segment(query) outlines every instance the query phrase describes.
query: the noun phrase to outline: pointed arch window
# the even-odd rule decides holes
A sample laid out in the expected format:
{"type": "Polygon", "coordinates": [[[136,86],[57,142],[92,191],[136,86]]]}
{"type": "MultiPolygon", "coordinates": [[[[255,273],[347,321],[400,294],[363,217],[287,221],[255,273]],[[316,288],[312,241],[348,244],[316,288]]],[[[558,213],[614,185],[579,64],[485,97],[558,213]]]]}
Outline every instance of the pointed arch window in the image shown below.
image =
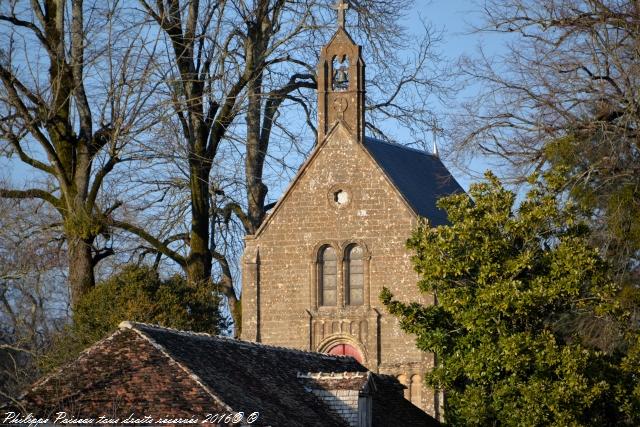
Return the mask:
{"type": "Polygon", "coordinates": [[[340,343],[335,345],[329,349],[326,353],[336,355],[343,355],[350,356],[356,359],[359,363],[363,363],[363,358],[360,352],[353,346],[349,344],[344,343],[340,343]]]}
{"type": "Polygon", "coordinates": [[[345,287],[346,305],[357,306],[364,304],[364,252],[362,247],[353,243],[347,249],[345,259],[346,264],[345,269],[345,287]]]}
{"type": "Polygon", "coordinates": [[[320,305],[325,306],[336,306],[337,302],[337,257],[335,249],[330,246],[325,246],[319,251],[318,266],[319,289],[320,305]]]}
{"type": "Polygon", "coordinates": [[[332,81],[332,89],[335,91],[345,91],[349,89],[349,59],[346,55],[341,58],[337,57],[334,57],[332,65],[333,72],[332,81]]]}

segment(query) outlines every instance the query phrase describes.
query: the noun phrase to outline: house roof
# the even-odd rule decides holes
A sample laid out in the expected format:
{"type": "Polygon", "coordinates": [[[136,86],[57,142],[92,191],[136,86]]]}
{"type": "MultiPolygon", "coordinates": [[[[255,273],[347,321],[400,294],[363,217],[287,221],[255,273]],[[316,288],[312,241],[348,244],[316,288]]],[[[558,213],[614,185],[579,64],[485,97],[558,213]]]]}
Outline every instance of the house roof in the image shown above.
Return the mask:
{"type": "Polygon", "coordinates": [[[150,339],[165,350],[171,358],[191,371],[227,405],[237,411],[244,411],[247,415],[253,411],[259,411],[261,422],[267,425],[280,425],[303,426],[318,425],[318,420],[323,420],[323,426],[344,426],[343,422],[312,394],[306,391],[302,382],[297,380],[297,373],[326,371],[337,372],[367,372],[365,368],[350,357],[333,356],[259,344],[222,337],[173,330],[150,325],[129,322],[121,326],[132,328],[150,339]]]}
{"type": "Polygon", "coordinates": [[[319,386],[329,389],[373,390],[373,425],[394,425],[399,420],[408,421],[410,425],[438,425],[435,420],[403,398],[396,379],[373,374],[351,357],[330,355],[265,345],[205,334],[181,331],[140,323],[122,322],[118,331],[84,351],[76,360],[36,382],[21,399],[22,406],[36,414],[50,414],[60,410],[79,410],[83,416],[98,416],[105,411],[114,411],[114,401],[118,402],[120,410],[137,414],[170,416],[175,413],[203,410],[250,413],[259,411],[259,420],[253,425],[290,426],[346,426],[346,421],[312,391],[319,386]]]}
{"type": "Polygon", "coordinates": [[[376,375],[376,392],[372,397],[372,412],[373,426],[399,426],[397,425],[410,426],[437,427],[441,425],[436,419],[428,415],[417,407],[411,404],[404,398],[403,393],[405,386],[401,385],[394,376],[384,375],[376,375]]]}
{"type": "Polygon", "coordinates": [[[447,224],[446,212],[436,206],[437,200],[441,197],[457,193],[465,192],[438,157],[423,151],[369,137],[365,137],[364,146],[418,215],[429,219],[431,224],[436,226],[447,224]]]}

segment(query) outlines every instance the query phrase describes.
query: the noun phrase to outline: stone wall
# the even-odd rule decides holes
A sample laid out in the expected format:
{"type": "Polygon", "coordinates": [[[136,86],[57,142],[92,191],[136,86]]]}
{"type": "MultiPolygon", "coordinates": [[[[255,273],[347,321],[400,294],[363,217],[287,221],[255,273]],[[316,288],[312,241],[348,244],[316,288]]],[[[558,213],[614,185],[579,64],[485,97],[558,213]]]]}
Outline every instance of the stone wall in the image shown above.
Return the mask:
{"type": "MultiPolygon", "coordinates": [[[[417,279],[405,243],[416,223],[416,216],[363,146],[354,141],[342,124],[338,124],[327,139],[305,164],[298,176],[256,235],[247,237],[243,269],[243,319],[242,338],[282,346],[319,351],[328,350],[334,343],[349,343],[362,353],[365,366],[374,371],[410,379],[422,378],[425,370],[432,366],[432,357],[417,350],[414,337],[400,331],[397,320],[386,313],[377,298],[384,286],[388,287],[399,300],[429,302],[417,289],[417,279]],[[345,248],[353,242],[365,247],[365,305],[354,307],[344,306],[340,284],[344,283],[342,260],[345,248]],[[332,245],[338,254],[338,307],[323,307],[317,305],[317,251],[325,244],[332,245]],[[334,193],[345,190],[349,196],[346,203],[336,203],[334,193]]],[[[434,414],[434,396],[430,391],[414,386],[412,402],[434,414]]],[[[412,392],[409,386],[407,396],[412,392]]]]}
{"type": "Polygon", "coordinates": [[[304,374],[298,373],[298,378],[305,383],[305,389],[309,390],[328,407],[337,414],[351,426],[356,427],[371,426],[371,409],[370,388],[371,374],[359,372],[351,373],[344,372],[340,373],[329,372],[329,373],[318,372],[304,374]]]}

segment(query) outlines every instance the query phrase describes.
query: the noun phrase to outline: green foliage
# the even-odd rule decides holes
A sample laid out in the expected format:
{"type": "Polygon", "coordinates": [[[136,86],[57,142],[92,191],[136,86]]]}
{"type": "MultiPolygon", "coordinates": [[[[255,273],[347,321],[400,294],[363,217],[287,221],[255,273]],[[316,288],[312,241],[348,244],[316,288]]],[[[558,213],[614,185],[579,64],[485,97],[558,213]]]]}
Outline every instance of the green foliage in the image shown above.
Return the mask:
{"type": "Polygon", "coordinates": [[[89,213],[84,206],[78,206],[76,209],[68,211],[64,217],[64,230],[67,235],[87,240],[92,239],[99,235],[107,232],[107,220],[101,215],[94,213],[89,213]]]}
{"type": "Polygon", "coordinates": [[[452,425],[518,425],[522,426],[633,425],[639,422],[640,397],[638,393],[640,352],[637,338],[620,328],[628,322],[629,312],[617,299],[620,288],[611,278],[607,264],[588,243],[589,229],[579,221],[576,207],[569,203],[560,208],[556,197],[546,184],[533,183],[533,189],[515,212],[515,194],[503,188],[493,174],[487,173],[487,182],[473,185],[470,191],[473,201],[465,194],[442,198],[438,205],[447,211],[451,225],[432,228],[426,223],[420,224],[408,242],[408,248],[415,250],[414,265],[421,278],[418,285],[421,291],[434,294],[438,305],[427,306],[397,302],[386,288],[380,296],[390,313],[398,317],[404,331],[417,335],[417,346],[422,350],[436,353],[440,364],[425,377],[431,386],[446,391],[445,419],[452,425]],[[584,332],[584,324],[610,333],[614,338],[601,345],[584,332]]]}
{"type": "Polygon", "coordinates": [[[113,332],[121,321],[126,320],[157,324],[177,329],[216,334],[224,327],[219,311],[219,297],[217,291],[206,285],[194,285],[178,275],[163,280],[153,269],[145,267],[128,266],[104,282],[100,283],[80,300],[75,308],[71,324],[58,338],[52,349],[41,363],[42,368],[46,371],[76,356],[80,351],[113,332]]]}
{"type": "Polygon", "coordinates": [[[554,140],[546,144],[544,153],[550,167],[547,177],[561,184],[571,198],[579,204],[591,226],[593,243],[603,249],[603,254],[616,270],[633,275],[640,259],[640,175],[637,168],[639,157],[636,139],[629,140],[626,133],[619,135],[602,132],[574,133],[554,140]]]}

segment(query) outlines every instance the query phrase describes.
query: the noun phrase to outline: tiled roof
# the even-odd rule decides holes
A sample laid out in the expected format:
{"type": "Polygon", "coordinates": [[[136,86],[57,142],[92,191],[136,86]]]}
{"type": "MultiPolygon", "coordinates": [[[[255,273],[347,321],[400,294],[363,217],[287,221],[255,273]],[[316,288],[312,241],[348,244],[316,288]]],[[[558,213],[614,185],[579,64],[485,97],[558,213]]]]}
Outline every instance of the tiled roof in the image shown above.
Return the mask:
{"type": "Polygon", "coordinates": [[[242,411],[248,414],[254,411],[260,412],[260,422],[277,426],[308,426],[312,425],[343,426],[343,422],[331,412],[312,394],[306,391],[303,384],[297,380],[298,372],[330,371],[335,372],[367,372],[364,367],[351,358],[263,345],[228,338],[178,331],[137,323],[129,323],[130,327],[148,337],[165,350],[172,359],[188,368],[226,404],[236,411],[242,411]]]}
{"type": "Polygon", "coordinates": [[[430,220],[431,225],[442,225],[447,224],[446,213],[435,205],[440,197],[457,193],[465,192],[438,157],[423,151],[404,146],[375,139],[367,136],[363,145],[387,175],[417,214],[430,220]]]}
{"type": "Polygon", "coordinates": [[[402,398],[402,388],[395,379],[373,374],[351,357],[337,356],[259,344],[222,337],[176,330],[140,323],[122,322],[119,330],[86,350],[74,361],[38,381],[26,392],[21,401],[24,408],[36,414],[54,414],[58,411],[71,411],[78,416],[91,417],[105,413],[187,417],[216,411],[244,412],[246,416],[255,411],[260,413],[256,426],[346,426],[347,422],[318,396],[317,389],[342,390],[370,391],[367,384],[373,383],[373,425],[385,426],[406,425],[438,425],[436,421],[402,398]]]}
{"type": "Polygon", "coordinates": [[[373,427],[400,426],[410,426],[437,427],[441,425],[438,421],[407,401],[403,396],[404,386],[399,383],[393,376],[383,375],[375,375],[375,381],[376,391],[373,395],[372,413],[373,427]]]}

